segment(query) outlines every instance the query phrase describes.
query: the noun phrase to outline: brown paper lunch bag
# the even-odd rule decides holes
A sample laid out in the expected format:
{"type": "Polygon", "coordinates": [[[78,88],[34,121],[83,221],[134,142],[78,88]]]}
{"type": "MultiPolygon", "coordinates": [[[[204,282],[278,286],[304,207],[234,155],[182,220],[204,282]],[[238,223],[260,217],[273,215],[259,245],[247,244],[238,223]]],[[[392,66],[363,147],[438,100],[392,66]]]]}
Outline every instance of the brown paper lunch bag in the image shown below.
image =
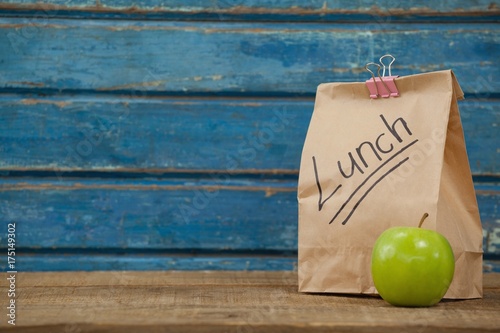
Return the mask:
{"type": "Polygon", "coordinates": [[[416,226],[424,212],[430,213],[423,227],[438,231],[446,237],[452,246],[456,260],[454,278],[445,298],[482,298],[482,229],[464,139],[457,101],[463,98],[463,93],[452,71],[447,70],[396,78],[395,83],[400,93],[399,97],[371,99],[365,83],[326,83],[318,86],[314,108],[302,152],[298,188],[299,218],[298,253],[299,292],[377,294],[371,275],[371,253],[375,240],[387,228],[398,225],[416,226]]]}

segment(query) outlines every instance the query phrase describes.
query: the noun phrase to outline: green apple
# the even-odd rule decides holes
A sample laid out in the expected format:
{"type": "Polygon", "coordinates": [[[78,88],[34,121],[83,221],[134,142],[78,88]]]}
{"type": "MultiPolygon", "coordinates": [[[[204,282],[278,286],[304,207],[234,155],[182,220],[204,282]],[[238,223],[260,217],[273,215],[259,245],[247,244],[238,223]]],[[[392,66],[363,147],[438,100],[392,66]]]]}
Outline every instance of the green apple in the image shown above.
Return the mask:
{"type": "Polygon", "coordinates": [[[373,280],[376,288],[381,297],[392,305],[414,307],[432,306],[440,301],[447,291],[453,279],[455,265],[455,261],[452,249],[446,238],[438,232],[421,228],[422,223],[429,214],[425,213],[418,227],[393,227],[384,231],[376,241],[372,252],[371,269],[373,280]]]}

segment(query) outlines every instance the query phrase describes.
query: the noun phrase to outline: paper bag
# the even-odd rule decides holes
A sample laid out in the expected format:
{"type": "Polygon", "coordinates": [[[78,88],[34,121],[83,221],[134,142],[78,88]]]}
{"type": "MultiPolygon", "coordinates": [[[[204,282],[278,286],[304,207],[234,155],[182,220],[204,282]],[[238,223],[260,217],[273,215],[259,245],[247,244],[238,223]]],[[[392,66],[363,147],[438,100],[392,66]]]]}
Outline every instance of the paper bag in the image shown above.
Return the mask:
{"type": "Polygon", "coordinates": [[[365,83],[328,83],[319,85],[312,116],[302,152],[298,189],[299,215],[298,263],[299,292],[319,292],[375,294],[376,290],[371,275],[371,253],[375,241],[384,230],[394,226],[416,226],[424,213],[430,214],[422,227],[435,230],[444,235],[452,246],[456,262],[454,278],[445,298],[482,298],[482,229],[464,139],[457,101],[463,98],[463,93],[452,71],[448,70],[396,78],[395,83],[400,93],[399,97],[372,99],[365,83]]]}

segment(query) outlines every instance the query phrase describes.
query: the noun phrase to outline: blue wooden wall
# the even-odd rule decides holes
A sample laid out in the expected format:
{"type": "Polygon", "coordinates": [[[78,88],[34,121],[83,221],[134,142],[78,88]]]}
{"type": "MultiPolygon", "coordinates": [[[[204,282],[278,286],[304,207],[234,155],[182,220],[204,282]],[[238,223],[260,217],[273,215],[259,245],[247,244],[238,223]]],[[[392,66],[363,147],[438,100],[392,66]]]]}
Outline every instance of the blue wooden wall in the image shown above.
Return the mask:
{"type": "MultiPolygon", "coordinates": [[[[500,174],[499,161],[500,85],[499,6],[491,1],[442,1],[431,4],[420,1],[347,1],[249,0],[245,1],[77,0],[0,0],[0,229],[0,246],[6,248],[7,223],[16,222],[17,267],[18,271],[122,269],[295,269],[297,246],[297,210],[296,191],[301,149],[311,114],[317,84],[329,81],[361,81],[370,78],[362,66],[388,52],[398,57],[393,72],[403,75],[453,68],[467,97],[460,105],[468,152],[483,224],[485,257],[489,260],[500,259],[500,174]]],[[[0,267],[6,269],[6,260],[0,260],[0,267]]]]}

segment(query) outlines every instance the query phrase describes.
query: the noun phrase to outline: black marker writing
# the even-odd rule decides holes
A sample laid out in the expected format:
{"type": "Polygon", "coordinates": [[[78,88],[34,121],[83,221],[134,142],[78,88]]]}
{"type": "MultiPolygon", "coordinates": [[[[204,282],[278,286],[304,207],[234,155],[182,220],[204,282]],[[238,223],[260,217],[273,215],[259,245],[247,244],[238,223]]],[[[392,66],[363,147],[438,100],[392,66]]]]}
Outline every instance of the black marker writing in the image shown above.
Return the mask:
{"type": "MultiPolygon", "coordinates": [[[[355,154],[349,151],[348,156],[350,164],[346,172],[342,167],[341,160],[337,161],[337,166],[340,173],[344,179],[348,179],[354,175],[357,170],[362,175],[369,166],[366,156],[367,152],[372,154],[379,161],[383,161],[383,155],[391,153],[396,148],[392,143],[382,142],[384,137],[387,133],[384,132],[379,135],[373,143],[369,141],[364,141],[355,148],[355,154]]],[[[364,179],[354,190],[342,204],[329,223],[331,224],[339,215],[354,197],[368,182],[373,177],[385,166],[410,147],[416,143],[419,139],[416,139],[395,152],[364,179]]],[[[374,180],[374,182],[361,196],[342,223],[346,224],[360,204],[372,189],[384,178],[404,163],[410,159],[407,157],[374,180]]],[[[400,128],[404,129],[409,136],[413,135],[407,123],[402,117],[398,118],[390,125],[381,113],[380,117],[388,131],[401,144],[404,140],[397,131],[398,123],[400,128]]],[[[340,184],[333,190],[329,196],[323,199],[323,192],[318,171],[318,167],[315,156],[312,157],[316,183],[319,195],[318,206],[318,211],[321,211],[326,202],[333,197],[336,192],[343,186],[340,184]]]]}
{"type": "Polygon", "coordinates": [[[320,182],[315,158],[314,156],[312,157],[313,163],[315,176],[316,182],[318,188],[319,196],[318,205],[318,209],[320,212],[323,206],[337,191],[342,185],[341,184],[337,186],[333,192],[323,201],[322,198],[322,190],[320,182]]]}
{"type": "MultiPolygon", "coordinates": [[[[380,161],[383,160],[379,153],[387,154],[393,151],[394,146],[391,142],[386,150],[381,147],[381,138],[385,136],[385,132],[377,137],[374,144],[369,141],[364,141],[355,149],[356,155],[365,168],[370,167],[365,158],[366,152],[372,152],[375,157],[380,161]]],[[[388,130],[400,144],[403,140],[396,129],[396,125],[400,124],[410,136],[412,134],[405,120],[401,117],[397,119],[390,125],[381,113],[380,117],[388,130]]],[[[364,174],[364,170],[360,166],[352,152],[348,152],[348,156],[350,162],[349,173],[346,173],[342,167],[340,159],[337,163],[339,171],[344,178],[349,178],[354,175],[356,170],[362,174],[364,174]]]]}
{"type": "MultiPolygon", "coordinates": [[[[353,191],[346,201],[342,204],[340,208],[332,219],[331,218],[330,224],[337,218],[340,213],[351,200],[356,193],[366,184],[369,179],[373,176],[383,167],[401,153],[411,146],[417,142],[418,142],[418,140],[414,140],[409,144],[405,146],[393,155],[377,168],[370,174],[366,177],[364,181],[353,191]]],[[[346,220],[342,223],[345,224],[346,220]]],[[[378,181],[375,183],[378,183],[379,179],[378,181]]],[[[386,176],[385,174],[384,177],[386,176]]]]}
{"type": "Polygon", "coordinates": [[[346,224],[347,222],[350,218],[361,202],[374,187],[384,178],[404,163],[409,160],[409,157],[407,157],[401,161],[385,173],[380,177],[370,186],[356,203],[346,218],[342,223],[342,224],[346,224]]]}

